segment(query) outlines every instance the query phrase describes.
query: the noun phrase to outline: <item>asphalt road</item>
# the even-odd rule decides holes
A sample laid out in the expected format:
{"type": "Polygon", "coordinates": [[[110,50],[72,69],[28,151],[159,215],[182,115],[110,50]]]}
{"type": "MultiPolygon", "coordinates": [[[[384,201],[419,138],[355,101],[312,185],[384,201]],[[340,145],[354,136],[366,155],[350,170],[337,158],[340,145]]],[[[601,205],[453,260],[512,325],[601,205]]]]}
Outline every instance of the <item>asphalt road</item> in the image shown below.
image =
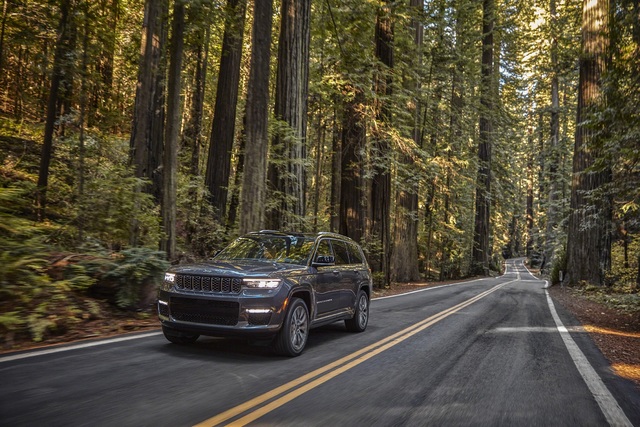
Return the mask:
{"type": "Polygon", "coordinates": [[[170,345],[159,332],[128,336],[126,341],[98,341],[80,346],[54,347],[45,352],[29,352],[0,356],[0,426],[181,426],[202,425],[337,426],[539,425],[569,426],[640,425],[640,390],[629,382],[614,375],[602,355],[572,317],[549,301],[542,283],[526,271],[520,260],[510,260],[503,276],[444,286],[372,302],[369,328],[362,334],[347,333],[342,322],[312,331],[304,354],[292,359],[276,356],[267,348],[227,339],[201,338],[192,346],[170,345]]]}

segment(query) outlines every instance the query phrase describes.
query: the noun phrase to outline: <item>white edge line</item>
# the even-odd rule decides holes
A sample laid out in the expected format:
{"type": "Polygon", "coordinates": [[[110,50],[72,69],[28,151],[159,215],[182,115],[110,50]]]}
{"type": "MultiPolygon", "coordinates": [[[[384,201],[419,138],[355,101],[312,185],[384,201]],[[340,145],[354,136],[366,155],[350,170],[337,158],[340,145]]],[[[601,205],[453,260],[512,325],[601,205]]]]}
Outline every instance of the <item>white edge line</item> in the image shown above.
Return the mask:
{"type": "Polygon", "coordinates": [[[556,324],[558,330],[570,355],[582,377],[599,406],[607,421],[612,426],[633,426],[623,411],[616,400],[604,384],[602,380],[584,354],[577,345],[564,325],[559,317],[549,293],[546,289],[545,292],[547,300],[553,318],[556,324]]]}
{"type": "Polygon", "coordinates": [[[427,291],[432,290],[444,288],[457,285],[466,284],[472,283],[476,281],[486,280],[486,278],[482,278],[464,282],[459,282],[443,285],[428,287],[412,291],[394,295],[384,296],[372,298],[372,300],[378,300],[394,298],[427,291]]]}
{"type": "Polygon", "coordinates": [[[148,333],[134,335],[115,338],[96,341],[83,343],[61,347],[39,350],[2,357],[0,357],[0,363],[18,360],[33,357],[50,354],[72,350],[88,348],[108,344],[138,339],[147,338],[153,336],[161,335],[161,332],[157,331],[148,333]]]}

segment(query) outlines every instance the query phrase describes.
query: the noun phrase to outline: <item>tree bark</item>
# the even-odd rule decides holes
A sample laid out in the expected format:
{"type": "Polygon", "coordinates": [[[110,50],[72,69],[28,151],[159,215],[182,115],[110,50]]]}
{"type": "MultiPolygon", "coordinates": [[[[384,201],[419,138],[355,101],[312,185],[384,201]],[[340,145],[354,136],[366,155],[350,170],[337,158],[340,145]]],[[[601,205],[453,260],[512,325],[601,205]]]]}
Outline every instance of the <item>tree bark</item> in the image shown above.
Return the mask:
{"type": "Polygon", "coordinates": [[[70,44],[70,36],[71,18],[70,13],[74,6],[73,0],[63,0],[60,5],[60,19],[58,28],[56,48],[55,50],[50,92],[48,97],[46,123],[45,123],[43,144],[41,154],[37,187],[36,196],[36,208],[38,220],[43,221],[46,215],[47,193],[49,170],[53,148],[53,136],[55,127],[55,123],[58,117],[59,89],[64,79],[63,70],[63,64],[65,57],[69,54],[70,44]]]}
{"type": "Polygon", "coordinates": [[[556,205],[557,201],[557,181],[558,157],[557,153],[560,129],[559,124],[559,91],[558,68],[558,45],[556,31],[557,29],[556,0],[550,0],[551,24],[552,33],[551,54],[551,65],[552,69],[551,86],[551,93],[552,103],[551,107],[549,161],[549,177],[547,217],[545,236],[545,269],[548,273],[553,264],[553,258],[556,241],[555,230],[557,223],[556,213],[557,209],[556,205]]]}
{"type": "MultiPolygon", "coordinates": [[[[2,10],[2,14],[0,26],[0,76],[5,76],[3,71],[4,65],[4,43],[6,23],[8,14],[8,6],[9,0],[3,0],[2,10]]],[[[1,84],[3,79],[4,81],[4,77],[0,77],[0,82],[1,84]]]]}
{"type": "Polygon", "coordinates": [[[344,105],[344,112],[341,147],[342,154],[340,180],[339,232],[359,242],[363,239],[365,229],[364,200],[365,198],[361,154],[365,146],[366,133],[364,125],[363,111],[364,96],[360,89],[352,87],[346,89],[355,91],[354,98],[344,105]]]}
{"type": "Polygon", "coordinates": [[[235,133],[236,114],[240,76],[240,68],[242,56],[244,26],[247,0],[228,0],[226,10],[226,17],[217,87],[213,121],[212,125],[205,181],[209,190],[215,218],[221,222],[225,219],[228,194],[229,180],[231,168],[231,158],[235,133]]]}
{"type": "MultiPolygon", "coordinates": [[[[535,217],[534,208],[534,159],[533,154],[529,154],[527,161],[527,187],[526,210],[526,228],[527,232],[526,255],[529,259],[533,255],[534,243],[534,215],[535,217]]],[[[528,146],[532,148],[530,153],[535,153],[534,144],[533,132],[529,129],[528,132],[528,146]]]]}
{"type": "Polygon", "coordinates": [[[175,0],[173,9],[172,32],[170,47],[170,62],[168,80],[168,86],[167,121],[165,129],[165,144],[163,158],[163,175],[162,219],[165,236],[160,245],[160,249],[166,251],[168,261],[173,261],[176,256],[176,213],[177,191],[178,145],[180,122],[180,104],[182,59],[184,39],[184,26],[185,6],[181,0],[175,0]]]}
{"type": "Polygon", "coordinates": [[[392,82],[391,71],[394,67],[393,44],[393,30],[390,6],[388,2],[379,9],[376,24],[376,57],[381,64],[376,80],[376,90],[379,104],[376,113],[379,131],[374,134],[374,141],[372,155],[374,161],[371,188],[371,207],[372,211],[371,234],[373,239],[377,239],[382,252],[377,256],[369,259],[372,269],[383,273],[385,286],[390,280],[390,254],[391,250],[390,237],[391,197],[391,175],[389,166],[391,150],[388,138],[384,133],[386,129],[391,127],[391,111],[387,104],[392,91],[392,82]]]}
{"type": "Polygon", "coordinates": [[[491,172],[493,129],[492,115],[493,111],[493,98],[494,64],[493,60],[495,9],[494,0],[483,0],[483,8],[481,88],[481,108],[479,124],[478,168],[475,209],[474,238],[472,257],[472,273],[477,274],[489,274],[491,252],[490,241],[491,172]]]}
{"type": "Polygon", "coordinates": [[[330,232],[338,232],[341,227],[341,217],[340,215],[342,175],[342,161],[343,157],[342,150],[342,136],[339,132],[337,114],[334,106],[332,137],[332,163],[331,186],[330,219],[330,232]]]}
{"type": "Polygon", "coordinates": [[[162,161],[164,109],[164,74],[162,70],[164,63],[163,56],[166,34],[164,26],[164,16],[166,12],[166,0],[146,0],[142,36],[139,71],[130,144],[131,151],[130,160],[135,168],[136,177],[152,180],[152,187],[144,190],[154,195],[157,200],[161,200],[161,179],[158,169],[162,161]]]}
{"type": "Polygon", "coordinates": [[[246,137],[245,162],[241,200],[240,233],[243,234],[263,228],[265,223],[264,207],[266,200],[266,177],[268,142],[268,118],[271,30],[272,24],[272,0],[262,0],[254,3],[253,41],[251,57],[251,67],[248,85],[246,121],[246,137]]]}
{"type": "Polygon", "coordinates": [[[306,175],[305,171],[307,120],[307,99],[308,89],[310,0],[282,0],[275,99],[275,119],[283,121],[288,128],[274,136],[270,158],[276,160],[269,163],[268,179],[269,185],[277,202],[274,208],[267,211],[267,227],[273,229],[289,229],[300,230],[304,229],[304,217],[306,213],[306,175]]]}
{"type": "Polygon", "coordinates": [[[608,44],[608,36],[607,32],[609,15],[608,0],[584,0],[583,5],[582,32],[582,53],[579,61],[580,73],[579,84],[577,124],[574,149],[571,197],[571,212],[569,218],[567,250],[567,270],[569,282],[575,284],[585,281],[592,284],[604,284],[604,273],[610,268],[611,246],[611,204],[606,195],[602,194],[602,189],[611,179],[611,172],[609,168],[594,170],[589,169],[594,166],[600,155],[597,138],[598,127],[586,123],[603,103],[602,78],[606,68],[608,44]]]}

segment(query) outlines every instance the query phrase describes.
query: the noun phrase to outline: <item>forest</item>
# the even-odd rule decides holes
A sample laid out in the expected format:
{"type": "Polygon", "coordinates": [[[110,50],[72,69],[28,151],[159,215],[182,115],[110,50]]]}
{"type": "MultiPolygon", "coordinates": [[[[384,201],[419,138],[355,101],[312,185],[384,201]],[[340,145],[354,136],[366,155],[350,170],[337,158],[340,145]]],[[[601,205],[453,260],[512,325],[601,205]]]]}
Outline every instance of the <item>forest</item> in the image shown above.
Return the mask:
{"type": "Polygon", "coordinates": [[[125,0],[1,0],[0,41],[0,333],[29,333],[35,340],[100,311],[87,295],[107,295],[120,308],[140,307],[169,264],[208,258],[239,234],[264,228],[301,232],[335,231],[353,238],[363,246],[378,288],[400,283],[499,274],[504,258],[523,256],[557,284],[614,289],[620,307],[640,308],[640,6],[637,0],[125,0]]]}

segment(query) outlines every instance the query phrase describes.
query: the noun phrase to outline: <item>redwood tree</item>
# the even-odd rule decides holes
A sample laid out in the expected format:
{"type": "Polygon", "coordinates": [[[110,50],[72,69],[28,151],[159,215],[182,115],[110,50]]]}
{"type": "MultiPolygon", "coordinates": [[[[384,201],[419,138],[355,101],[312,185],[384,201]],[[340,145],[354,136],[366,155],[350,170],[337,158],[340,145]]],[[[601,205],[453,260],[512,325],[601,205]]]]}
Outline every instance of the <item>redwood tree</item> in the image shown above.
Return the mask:
{"type": "Polygon", "coordinates": [[[608,0],[584,0],[582,20],[582,51],[579,61],[580,72],[578,98],[577,125],[575,139],[573,162],[573,175],[571,193],[571,211],[569,219],[567,250],[567,267],[568,279],[572,284],[584,281],[594,284],[603,284],[604,274],[610,267],[611,247],[610,233],[611,223],[611,206],[607,196],[602,191],[607,183],[611,181],[611,172],[609,168],[598,167],[597,162],[602,154],[598,149],[598,129],[593,120],[594,114],[603,101],[602,86],[602,78],[606,68],[608,44],[608,25],[609,9],[608,0]]]}
{"type": "Polygon", "coordinates": [[[493,103],[494,60],[493,56],[494,42],[495,5],[494,0],[483,0],[482,47],[480,97],[481,107],[479,123],[478,168],[475,209],[474,240],[472,254],[472,272],[476,274],[487,274],[490,267],[490,218],[491,196],[491,158],[493,125],[492,121],[493,103]]]}
{"type": "Polygon", "coordinates": [[[267,210],[267,227],[274,229],[304,229],[303,219],[306,213],[306,176],[304,163],[306,159],[307,108],[309,53],[309,42],[310,0],[282,0],[275,98],[275,118],[282,121],[283,127],[274,137],[270,158],[276,160],[269,163],[268,181],[277,202],[273,208],[267,210]]]}
{"type": "Polygon", "coordinates": [[[272,23],[272,0],[262,0],[254,2],[254,17],[252,39],[251,66],[248,85],[246,116],[246,141],[244,171],[241,199],[240,234],[261,229],[265,224],[264,208],[266,200],[266,178],[268,143],[268,117],[271,31],[272,23]]]}
{"type": "Polygon", "coordinates": [[[162,221],[166,238],[162,240],[160,247],[166,252],[168,260],[174,260],[176,249],[176,210],[177,192],[178,144],[180,121],[180,102],[182,58],[184,39],[184,23],[185,7],[182,0],[176,0],[174,3],[172,25],[172,31],[170,47],[170,61],[168,81],[167,123],[165,129],[165,143],[163,159],[163,176],[162,221]]]}
{"type": "Polygon", "coordinates": [[[164,113],[164,63],[163,59],[166,35],[166,31],[164,23],[167,10],[167,0],[146,0],[145,5],[145,11],[143,25],[137,88],[132,129],[130,141],[130,161],[134,165],[136,177],[152,179],[152,188],[146,190],[160,200],[162,184],[159,169],[162,162],[163,131],[164,113]]]}
{"type": "Polygon", "coordinates": [[[46,193],[48,184],[49,170],[53,147],[53,136],[55,127],[55,123],[59,115],[59,89],[65,77],[63,73],[63,64],[67,56],[70,55],[72,31],[71,30],[72,21],[71,12],[74,6],[74,0],[63,0],[60,5],[60,19],[59,23],[50,89],[47,106],[47,112],[44,133],[44,137],[41,154],[37,188],[36,203],[36,207],[39,220],[43,220],[45,215],[46,203],[46,193]]]}
{"type": "Polygon", "coordinates": [[[210,194],[215,216],[221,222],[225,217],[228,194],[229,180],[231,173],[231,157],[235,131],[236,112],[242,54],[244,26],[247,0],[228,0],[226,11],[225,26],[218,78],[214,115],[211,132],[205,181],[210,194]]]}

